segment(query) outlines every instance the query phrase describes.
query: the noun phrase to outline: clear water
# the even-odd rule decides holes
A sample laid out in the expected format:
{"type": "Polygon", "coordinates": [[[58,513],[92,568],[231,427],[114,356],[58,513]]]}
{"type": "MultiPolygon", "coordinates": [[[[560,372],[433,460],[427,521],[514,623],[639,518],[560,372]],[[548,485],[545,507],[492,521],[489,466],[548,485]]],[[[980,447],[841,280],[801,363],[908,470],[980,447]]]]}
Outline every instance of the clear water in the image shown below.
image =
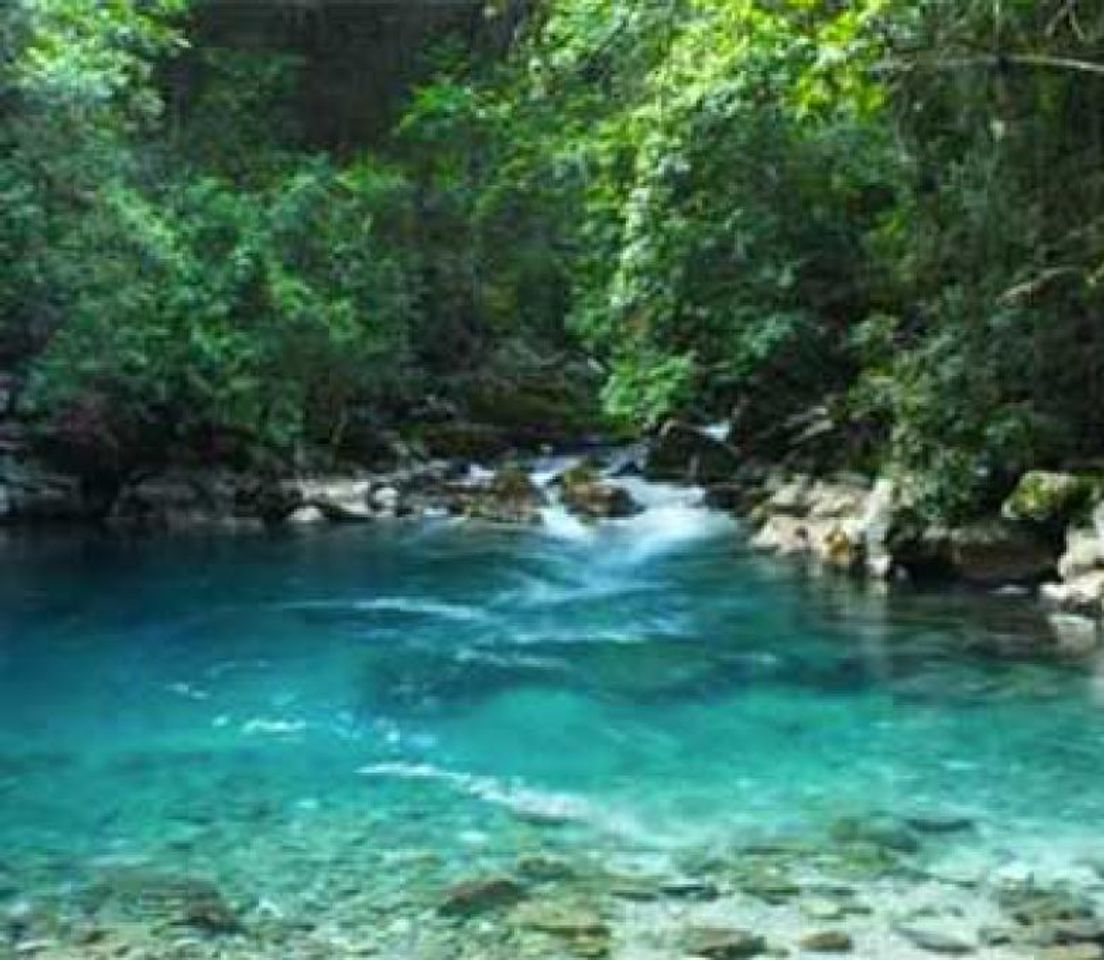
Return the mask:
{"type": "Polygon", "coordinates": [[[836,579],[821,579],[749,554],[728,522],[666,496],[635,520],[588,531],[556,512],[545,530],[483,530],[440,522],[268,536],[12,540],[0,545],[0,896],[75,888],[104,863],[153,862],[211,874],[259,898],[286,902],[354,863],[373,875],[376,896],[399,895],[414,873],[434,881],[550,844],[628,855],[658,855],[742,837],[816,828],[840,815],[878,811],[968,814],[981,828],[969,841],[1001,856],[1090,849],[1104,820],[1104,692],[1090,665],[1040,655],[1048,625],[1022,601],[949,595],[886,594],[836,579]]]}

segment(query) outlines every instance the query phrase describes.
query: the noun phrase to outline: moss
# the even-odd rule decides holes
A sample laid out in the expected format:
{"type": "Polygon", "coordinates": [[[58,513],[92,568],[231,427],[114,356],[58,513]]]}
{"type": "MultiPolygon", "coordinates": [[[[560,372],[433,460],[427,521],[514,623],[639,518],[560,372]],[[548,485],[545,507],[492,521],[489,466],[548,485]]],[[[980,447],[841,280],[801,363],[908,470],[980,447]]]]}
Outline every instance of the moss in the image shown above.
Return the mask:
{"type": "Polygon", "coordinates": [[[1104,478],[1094,475],[1038,471],[1030,471],[1022,476],[1014,491],[1005,502],[1003,512],[1009,518],[1049,528],[1060,528],[1072,521],[1081,518],[1104,492],[1104,478]]]}

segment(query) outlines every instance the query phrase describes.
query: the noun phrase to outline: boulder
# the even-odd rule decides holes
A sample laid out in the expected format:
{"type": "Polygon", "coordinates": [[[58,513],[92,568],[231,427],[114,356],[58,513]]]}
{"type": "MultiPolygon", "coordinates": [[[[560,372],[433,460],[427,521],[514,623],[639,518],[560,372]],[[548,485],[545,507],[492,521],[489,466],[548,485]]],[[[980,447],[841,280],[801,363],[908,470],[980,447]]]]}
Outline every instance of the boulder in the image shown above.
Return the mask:
{"type": "Polygon", "coordinates": [[[1067,531],[1065,551],[1058,561],[1058,572],[1063,579],[1069,581],[1104,568],[1104,540],[1094,528],[1072,527],[1067,531]]]}
{"type": "Polygon", "coordinates": [[[85,522],[100,519],[109,507],[110,494],[93,490],[77,476],[60,472],[33,458],[9,456],[0,461],[0,521],[23,522],[85,522]]]}
{"type": "Polygon", "coordinates": [[[177,469],[144,477],[125,485],[114,505],[110,519],[114,523],[182,529],[196,526],[230,524],[238,518],[238,499],[235,484],[227,477],[198,470],[177,469]]]}
{"type": "Polygon", "coordinates": [[[1040,589],[1041,597],[1047,605],[1064,613],[1077,614],[1092,617],[1098,617],[1104,614],[1104,569],[1099,569],[1078,575],[1061,583],[1046,583],[1040,589]]]}
{"type": "Polygon", "coordinates": [[[508,465],[498,471],[489,484],[469,494],[464,510],[467,516],[499,523],[522,524],[534,524],[540,522],[542,509],[545,504],[545,497],[524,469],[516,465],[508,465]]]}
{"type": "Polygon", "coordinates": [[[751,546],[758,549],[777,553],[784,556],[796,556],[811,553],[811,543],[809,526],[804,519],[790,516],[770,516],[751,539],[751,546]]]}
{"type": "Polygon", "coordinates": [[[371,505],[377,510],[384,514],[394,516],[400,512],[401,502],[401,494],[395,486],[387,485],[371,491],[371,505]]]}
{"type": "Polygon", "coordinates": [[[642,509],[625,489],[611,482],[604,480],[594,466],[584,462],[566,471],[560,479],[561,492],[563,503],[571,512],[588,519],[604,519],[631,516],[642,509]]]}
{"type": "Polygon", "coordinates": [[[896,932],[915,946],[928,952],[951,956],[958,956],[974,952],[974,945],[959,937],[933,925],[903,924],[896,927],[896,932]]]}
{"type": "Polygon", "coordinates": [[[876,481],[865,502],[860,524],[864,532],[865,548],[864,562],[868,575],[877,579],[887,579],[893,571],[893,559],[890,549],[890,539],[894,521],[897,488],[894,482],[884,477],[876,481]]]}
{"type": "Polygon", "coordinates": [[[1029,523],[1042,527],[1059,531],[1087,507],[1094,495],[1100,493],[1100,480],[1075,474],[1037,470],[1023,475],[1012,493],[1003,504],[1001,513],[1007,519],[1029,523]]]}
{"type": "Polygon", "coordinates": [[[359,523],[371,520],[374,514],[368,501],[372,483],[364,478],[338,478],[300,479],[293,482],[292,487],[298,491],[302,504],[316,507],[329,521],[337,523],[359,523]]]}
{"type": "Polygon", "coordinates": [[[881,481],[872,488],[860,478],[814,481],[807,477],[800,476],[784,481],[776,481],[774,489],[755,510],[755,516],[763,523],[751,544],[755,547],[787,555],[808,555],[824,566],[850,573],[860,572],[865,568],[872,574],[885,577],[892,566],[888,542],[894,507],[894,486],[888,481],[881,481]]]}
{"type": "Polygon", "coordinates": [[[644,471],[648,478],[694,482],[706,484],[721,482],[731,479],[740,467],[736,450],[723,441],[717,439],[707,431],[679,421],[669,421],[652,441],[645,460],[644,471]]]}
{"type": "MultiPolygon", "coordinates": [[[[1051,634],[1059,653],[1074,657],[1087,657],[1100,649],[1102,637],[1100,624],[1088,616],[1061,612],[1050,615],[1047,619],[1051,634]]],[[[1099,605],[1095,612],[1099,612],[1099,605]]]]}
{"type": "Polygon", "coordinates": [[[681,945],[682,949],[691,956],[711,960],[744,960],[760,955],[766,951],[767,945],[764,938],[742,929],[717,927],[691,927],[684,934],[681,945]]]}
{"type": "Polygon", "coordinates": [[[1012,583],[1029,583],[1041,581],[1056,568],[1057,559],[1052,548],[1046,541],[1020,525],[998,518],[952,529],[948,538],[948,558],[953,571],[964,580],[977,585],[988,586],[1012,583]]]}
{"type": "Polygon", "coordinates": [[[814,493],[815,485],[810,477],[799,475],[780,483],[760,507],[767,515],[804,518],[810,514],[814,505],[814,493]]]}
{"type": "Polygon", "coordinates": [[[852,936],[845,931],[832,929],[814,932],[803,936],[799,942],[800,948],[805,951],[817,953],[843,953],[850,952],[854,946],[852,936]]]}

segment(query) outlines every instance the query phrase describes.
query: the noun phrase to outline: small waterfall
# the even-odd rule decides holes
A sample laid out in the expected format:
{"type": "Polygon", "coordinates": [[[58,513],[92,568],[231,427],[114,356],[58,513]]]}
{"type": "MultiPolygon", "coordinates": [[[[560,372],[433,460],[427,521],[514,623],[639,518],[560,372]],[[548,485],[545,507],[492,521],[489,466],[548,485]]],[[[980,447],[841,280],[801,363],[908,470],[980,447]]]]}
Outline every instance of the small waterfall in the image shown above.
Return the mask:
{"type": "Polygon", "coordinates": [[[534,465],[531,475],[533,482],[548,494],[551,503],[542,511],[543,533],[555,539],[616,549],[617,560],[638,561],[690,543],[730,533],[735,529],[735,522],[728,514],[708,507],[704,500],[704,490],[698,487],[651,481],[637,475],[627,475],[626,466],[637,459],[638,451],[631,449],[609,453],[602,474],[604,481],[624,489],[642,509],[635,515],[589,523],[571,513],[562,503],[556,481],[565,471],[582,462],[581,456],[548,458],[534,465]]]}

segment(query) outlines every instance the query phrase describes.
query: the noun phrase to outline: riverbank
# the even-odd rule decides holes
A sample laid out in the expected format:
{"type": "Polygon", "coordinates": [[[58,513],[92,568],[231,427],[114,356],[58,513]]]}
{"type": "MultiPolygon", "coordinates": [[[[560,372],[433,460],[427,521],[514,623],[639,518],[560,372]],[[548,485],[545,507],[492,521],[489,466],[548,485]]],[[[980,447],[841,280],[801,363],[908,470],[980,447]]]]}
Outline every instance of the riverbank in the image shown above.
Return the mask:
{"type": "Polygon", "coordinates": [[[957,584],[976,589],[1034,596],[1056,615],[1059,632],[1074,646],[1095,645],[1104,611],[1104,479],[1092,473],[1029,472],[993,514],[954,527],[922,520],[910,479],[841,474],[822,476],[742,459],[719,428],[708,430],[674,422],[652,438],[621,447],[592,439],[585,449],[537,452],[511,446],[509,438],[488,425],[458,424],[434,430],[431,441],[411,444],[394,435],[379,444],[386,467],[350,469],[339,474],[262,474],[207,467],[173,467],[132,477],[107,494],[86,476],[59,472],[36,457],[13,419],[0,436],[0,528],[91,524],[117,531],[252,530],[447,516],[494,523],[536,524],[548,521],[553,505],[587,523],[628,516],[640,509],[625,478],[640,477],[700,487],[706,504],[736,516],[755,549],[827,570],[877,581],[957,584]]]}

